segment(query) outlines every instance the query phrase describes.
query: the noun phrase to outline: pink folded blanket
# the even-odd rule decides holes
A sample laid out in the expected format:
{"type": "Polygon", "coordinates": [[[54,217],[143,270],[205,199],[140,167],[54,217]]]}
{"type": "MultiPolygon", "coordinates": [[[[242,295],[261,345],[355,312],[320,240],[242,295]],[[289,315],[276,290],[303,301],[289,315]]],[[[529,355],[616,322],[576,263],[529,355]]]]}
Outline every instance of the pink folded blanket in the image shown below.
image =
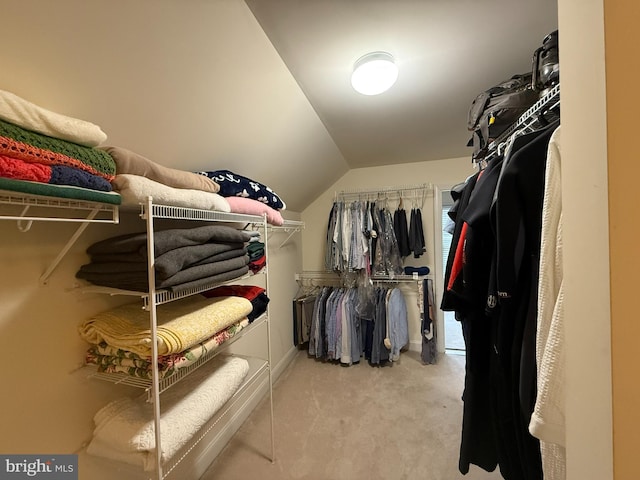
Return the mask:
{"type": "Polygon", "coordinates": [[[266,214],[266,218],[268,223],[276,226],[280,226],[284,224],[284,220],[280,212],[261,202],[253,199],[241,197],[225,197],[233,213],[256,215],[263,216],[261,215],[266,214]]]}

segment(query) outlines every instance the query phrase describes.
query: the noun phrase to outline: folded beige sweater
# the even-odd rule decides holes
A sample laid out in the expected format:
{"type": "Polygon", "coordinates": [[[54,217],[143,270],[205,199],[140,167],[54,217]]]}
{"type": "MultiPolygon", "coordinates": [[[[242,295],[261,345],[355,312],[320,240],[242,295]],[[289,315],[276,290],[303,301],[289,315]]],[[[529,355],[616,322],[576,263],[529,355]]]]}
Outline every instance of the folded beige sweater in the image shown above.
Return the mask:
{"type": "Polygon", "coordinates": [[[161,165],[152,161],[141,155],[118,146],[100,146],[99,148],[109,153],[115,162],[117,174],[127,174],[138,175],[173,188],[184,189],[200,190],[213,193],[217,193],[220,189],[219,185],[208,177],[191,172],[175,169],[161,165]]]}

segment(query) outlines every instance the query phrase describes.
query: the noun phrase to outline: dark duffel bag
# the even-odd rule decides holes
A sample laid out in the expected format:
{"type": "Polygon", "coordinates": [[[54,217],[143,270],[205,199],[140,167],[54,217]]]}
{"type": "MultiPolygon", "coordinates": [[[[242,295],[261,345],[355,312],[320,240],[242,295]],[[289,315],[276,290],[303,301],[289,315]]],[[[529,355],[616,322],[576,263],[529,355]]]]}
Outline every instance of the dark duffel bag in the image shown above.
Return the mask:
{"type": "Polygon", "coordinates": [[[559,69],[558,32],[557,30],[547,35],[543,40],[542,45],[534,52],[532,62],[532,87],[540,92],[541,97],[551,88],[559,83],[559,69]]]}
{"type": "Polygon", "coordinates": [[[473,136],[468,145],[474,147],[474,159],[484,156],[490,143],[497,138],[504,132],[529,108],[537,101],[539,93],[532,88],[532,73],[525,73],[516,75],[479,94],[472,103],[468,116],[468,129],[473,132],[473,136]]]}

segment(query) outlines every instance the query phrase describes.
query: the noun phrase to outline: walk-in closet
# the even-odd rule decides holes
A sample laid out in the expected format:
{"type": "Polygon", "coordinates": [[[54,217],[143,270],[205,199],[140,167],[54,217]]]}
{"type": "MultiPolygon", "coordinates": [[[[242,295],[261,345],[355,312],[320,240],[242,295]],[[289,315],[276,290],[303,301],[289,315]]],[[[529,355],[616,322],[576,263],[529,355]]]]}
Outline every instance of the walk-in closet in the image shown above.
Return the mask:
{"type": "Polygon", "coordinates": [[[4,0],[3,72],[0,83],[0,358],[4,367],[1,407],[0,478],[55,478],[81,480],[295,480],[425,479],[430,480],[614,480],[636,480],[636,367],[632,357],[635,270],[633,208],[637,201],[630,116],[640,99],[632,85],[640,13],[631,0],[537,0],[515,5],[507,0],[481,2],[289,0],[85,1],[4,0]],[[370,65],[383,85],[361,82],[370,65]]]}

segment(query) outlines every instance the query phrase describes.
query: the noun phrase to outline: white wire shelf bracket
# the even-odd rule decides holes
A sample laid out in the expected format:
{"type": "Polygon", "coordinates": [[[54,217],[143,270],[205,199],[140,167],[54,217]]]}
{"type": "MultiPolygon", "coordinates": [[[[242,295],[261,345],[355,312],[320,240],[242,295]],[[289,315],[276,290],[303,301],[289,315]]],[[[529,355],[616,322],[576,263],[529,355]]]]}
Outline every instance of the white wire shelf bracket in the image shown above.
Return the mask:
{"type": "MultiPolygon", "coordinates": [[[[5,190],[0,190],[0,205],[23,207],[22,212],[18,215],[0,215],[0,219],[7,220],[30,221],[69,222],[112,223],[119,223],[119,205],[105,203],[45,196],[29,194],[5,190]],[[67,216],[53,216],[31,215],[29,210],[33,207],[44,208],[49,210],[54,209],[59,213],[66,211],[67,216]],[[86,215],[79,215],[79,211],[95,211],[96,215],[101,214],[99,218],[88,219],[86,215]]],[[[29,229],[21,228],[21,232],[29,229]]]]}
{"type": "Polygon", "coordinates": [[[301,221],[285,220],[283,225],[277,226],[271,225],[267,225],[267,230],[271,232],[276,232],[281,231],[289,234],[285,239],[279,246],[278,248],[282,248],[295,234],[300,232],[301,230],[305,228],[305,223],[301,221]]]}
{"type": "Polygon", "coordinates": [[[34,221],[79,223],[78,227],[53,261],[39,279],[41,284],[46,285],[50,276],[90,223],[106,223],[115,224],[119,223],[119,205],[52,197],[48,197],[4,190],[0,190],[0,205],[10,207],[18,207],[22,208],[19,214],[0,214],[0,220],[15,220],[19,231],[24,233],[30,230],[34,221]],[[31,208],[44,208],[48,210],[55,210],[56,215],[44,216],[31,214],[31,208]]]}
{"type": "MultiPolygon", "coordinates": [[[[266,315],[262,315],[240,331],[235,335],[188,366],[180,369],[175,373],[163,378],[159,382],[159,393],[166,391],[174,385],[217,356],[222,353],[238,340],[244,336],[250,334],[264,324],[268,320],[266,315]]],[[[151,401],[151,392],[153,381],[149,379],[138,377],[124,373],[117,373],[97,372],[94,365],[88,365],[84,368],[91,371],[87,376],[92,379],[100,380],[115,384],[128,386],[143,389],[147,392],[148,397],[148,401],[151,401]]]]}

